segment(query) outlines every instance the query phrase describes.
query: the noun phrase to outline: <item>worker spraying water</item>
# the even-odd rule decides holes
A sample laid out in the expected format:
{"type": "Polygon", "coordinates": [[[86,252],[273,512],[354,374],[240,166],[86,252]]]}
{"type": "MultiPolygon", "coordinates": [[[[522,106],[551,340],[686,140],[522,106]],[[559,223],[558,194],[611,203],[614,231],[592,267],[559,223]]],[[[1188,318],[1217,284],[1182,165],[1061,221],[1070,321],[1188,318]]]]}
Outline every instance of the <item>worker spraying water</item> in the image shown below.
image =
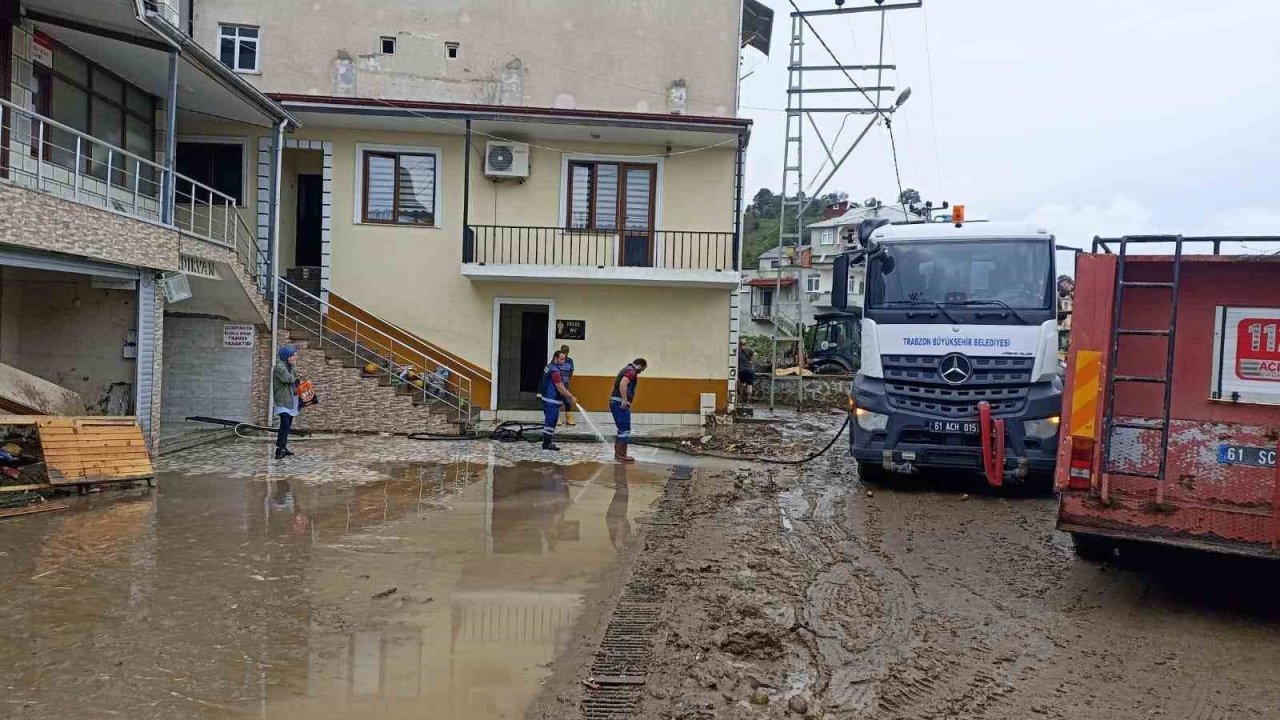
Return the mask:
{"type": "MultiPolygon", "coordinates": [[[[565,354],[564,350],[558,350],[545,368],[539,386],[539,396],[544,408],[544,419],[542,429],[542,446],[543,450],[560,451],[554,441],[555,433],[562,409],[576,406],[596,436],[602,443],[606,442],[602,433],[568,388],[563,373],[565,354]]],[[[632,463],[636,460],[628,454],[631,431],[631,411],[639,376],[647,367],[647,361],[642,358],[638,358],[622,369],[616,376],[610,399],[610,410],[617,429],[614,458],[619,462],[632,463]]]]}
{"type": "Polygon", "coordinates": [[[542,449],[557,451],[561,450],[554,442],[555,431],[562,408],[576,406],[577,400],[567,388],[561,367],[566,360],[566,353],[562,350],[557,350],[544,370],[539,386],[539,399],[543,402],[544,415],[542,449]]]}
{"type": "Polygon", "coordinates": [[[642,358],[637,358],[626,366],[617,374],[610,398],[610,410],[617,428],[617,439],[615,443],[615,460],[627,463],[635,463],[635,458],[627,454],[631,431],[631,411],[638,383],[638,377],[647,367],[647,361],[642,358]]]}

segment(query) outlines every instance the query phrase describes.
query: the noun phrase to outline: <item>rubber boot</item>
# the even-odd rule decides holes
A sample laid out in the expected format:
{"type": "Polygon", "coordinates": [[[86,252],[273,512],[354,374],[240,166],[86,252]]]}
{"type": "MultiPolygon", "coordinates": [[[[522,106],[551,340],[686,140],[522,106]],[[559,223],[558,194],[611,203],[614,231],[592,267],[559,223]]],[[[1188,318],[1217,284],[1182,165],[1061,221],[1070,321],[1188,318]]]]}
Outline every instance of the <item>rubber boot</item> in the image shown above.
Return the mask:
{"type": "Polygon", "coordinates": [[[543,450],[555,451],[559,451],[561,449],[556,445],[555,445],[551,439],[548,438],[543,440],[542,447],[543,450]]]}
{"type": "Polygon", "coordinates": [[[568,426],[577,426],[573,416],[572,412],[565,410],[565,420],[568,426]]]}
{"type": "Polygon", "coordinates": [[[636,462],[635,458],[628,455],[627,452],[627,443],[622,441],[615,441],[615,460],[619,462],[628,463],[632,463],[636,462]]]}

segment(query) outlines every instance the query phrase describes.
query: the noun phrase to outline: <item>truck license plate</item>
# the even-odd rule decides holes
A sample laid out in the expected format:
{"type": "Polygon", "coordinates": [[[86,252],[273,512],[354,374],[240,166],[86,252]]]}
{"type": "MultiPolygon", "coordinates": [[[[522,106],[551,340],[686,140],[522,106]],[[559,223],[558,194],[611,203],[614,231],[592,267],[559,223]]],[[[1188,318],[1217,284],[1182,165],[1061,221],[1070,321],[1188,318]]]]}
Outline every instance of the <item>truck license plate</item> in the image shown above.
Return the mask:
{"type": "Polygon", "coordinates": [[[1220,444],[1218,451],[1218,463],[1223,464],[1233,464],[1272,468],[1276,466],[1277,449],[1269,448],[1220,444]]]}
{"type": "Polygon", "coordinates": [[[938,421],[929,421],[929,430],[935,432],[958,434],[978,434],[979,428],[977,422],[956,421],[938,421]]]}

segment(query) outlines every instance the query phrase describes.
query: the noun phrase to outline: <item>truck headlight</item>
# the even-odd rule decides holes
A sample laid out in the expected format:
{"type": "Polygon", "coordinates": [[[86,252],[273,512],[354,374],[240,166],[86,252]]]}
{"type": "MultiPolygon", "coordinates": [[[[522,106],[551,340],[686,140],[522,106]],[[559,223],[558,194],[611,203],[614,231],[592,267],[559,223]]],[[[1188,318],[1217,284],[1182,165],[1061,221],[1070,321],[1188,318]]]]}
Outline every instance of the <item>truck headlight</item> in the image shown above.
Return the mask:
{"type": "Polygon", "coordinates": [[[1060,420],[1058,416],[1034,420],[1024,421],[1024,436],[1042,439],[1050,439],[1056,436],[1059,430],[1060,420]]]}
{"type": "Polygon", "coordinates": [[[887,414],[878,413],[867,410],[863,408],[857,408],[855,413],[859,427],[864,430],[873,431],[884,430],[887,426],[889,418],[887,414]]]}

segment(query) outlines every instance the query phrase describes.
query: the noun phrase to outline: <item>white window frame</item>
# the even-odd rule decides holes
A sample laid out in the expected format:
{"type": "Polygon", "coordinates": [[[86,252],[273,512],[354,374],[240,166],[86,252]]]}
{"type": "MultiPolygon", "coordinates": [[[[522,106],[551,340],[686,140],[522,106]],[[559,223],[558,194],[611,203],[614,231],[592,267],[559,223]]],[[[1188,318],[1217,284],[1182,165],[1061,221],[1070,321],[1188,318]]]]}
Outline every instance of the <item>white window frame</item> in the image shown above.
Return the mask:
{"type": "Polygon", "coordinates": [[[378,227],[419,230],[439,230],[445,228],[443,221],[443,182],[444,174],[442,149],[436,146],[394,145],[367,143],[357,143],[355,156],[354,191],[353,224],[368,227],[378,227]],[[427,225],[388,223],[367,223],[363,221],[364,179],[364,156],[367,152],[384,153],[404,153],[422,155],[434,155],[435,159],[436,173],[434,199],[435,224],[427,225]]]}
{"type": "Polygon", "coordinates": [[[245,74],[260,74],[262,62],[262,31],[260,26],[238,23],[219,23],[218,44],[218,57],[221,62],[221,47],[223,39],[232,39],[234,43],[233,64],[229,66],[235,72],[245,74]],[[255,47],[254,59],[256,64],[251,68],[242,68],[240,61],[240,44],[242,40],[253,42],[255,47]],[[250,29],[257,32],[257,36],[252,38],[241,38],[238,32],[242,29],[250,29]]]}
{"type": "Polygon", "coordinates": [[[379,36],[378,45],[378,53],[384,55],[393,55],[397,54],[398,48],[398,38],[395,36],[384,36],[379,36]],[[385,45],[389,40],[391,44],[391,52],[386,52],[385,45]]]}
{"type": "Polygon", "coordinates": [[[821,294],[821,273],[808,273],[805,278],[805,286],[806,292],[813,294],[821,294]]]}
{"type": "Polygon", "coordinates": [[[242,146],[242,162],[241,191],[240,196],[244,201],[236,207],[244,208],[249,207],[251,199],[249,183],[250,154],[248,137],[222,136],[184,135],[178,134],[177,143],[193,143],[230,145],[237,144],[242,146]]]}
{"type": "Polygon", "coordinates": [[[821,245],[835,245],[835,232],[834,228],[822,228],[820,231],[820,241],[821,245]]]}

